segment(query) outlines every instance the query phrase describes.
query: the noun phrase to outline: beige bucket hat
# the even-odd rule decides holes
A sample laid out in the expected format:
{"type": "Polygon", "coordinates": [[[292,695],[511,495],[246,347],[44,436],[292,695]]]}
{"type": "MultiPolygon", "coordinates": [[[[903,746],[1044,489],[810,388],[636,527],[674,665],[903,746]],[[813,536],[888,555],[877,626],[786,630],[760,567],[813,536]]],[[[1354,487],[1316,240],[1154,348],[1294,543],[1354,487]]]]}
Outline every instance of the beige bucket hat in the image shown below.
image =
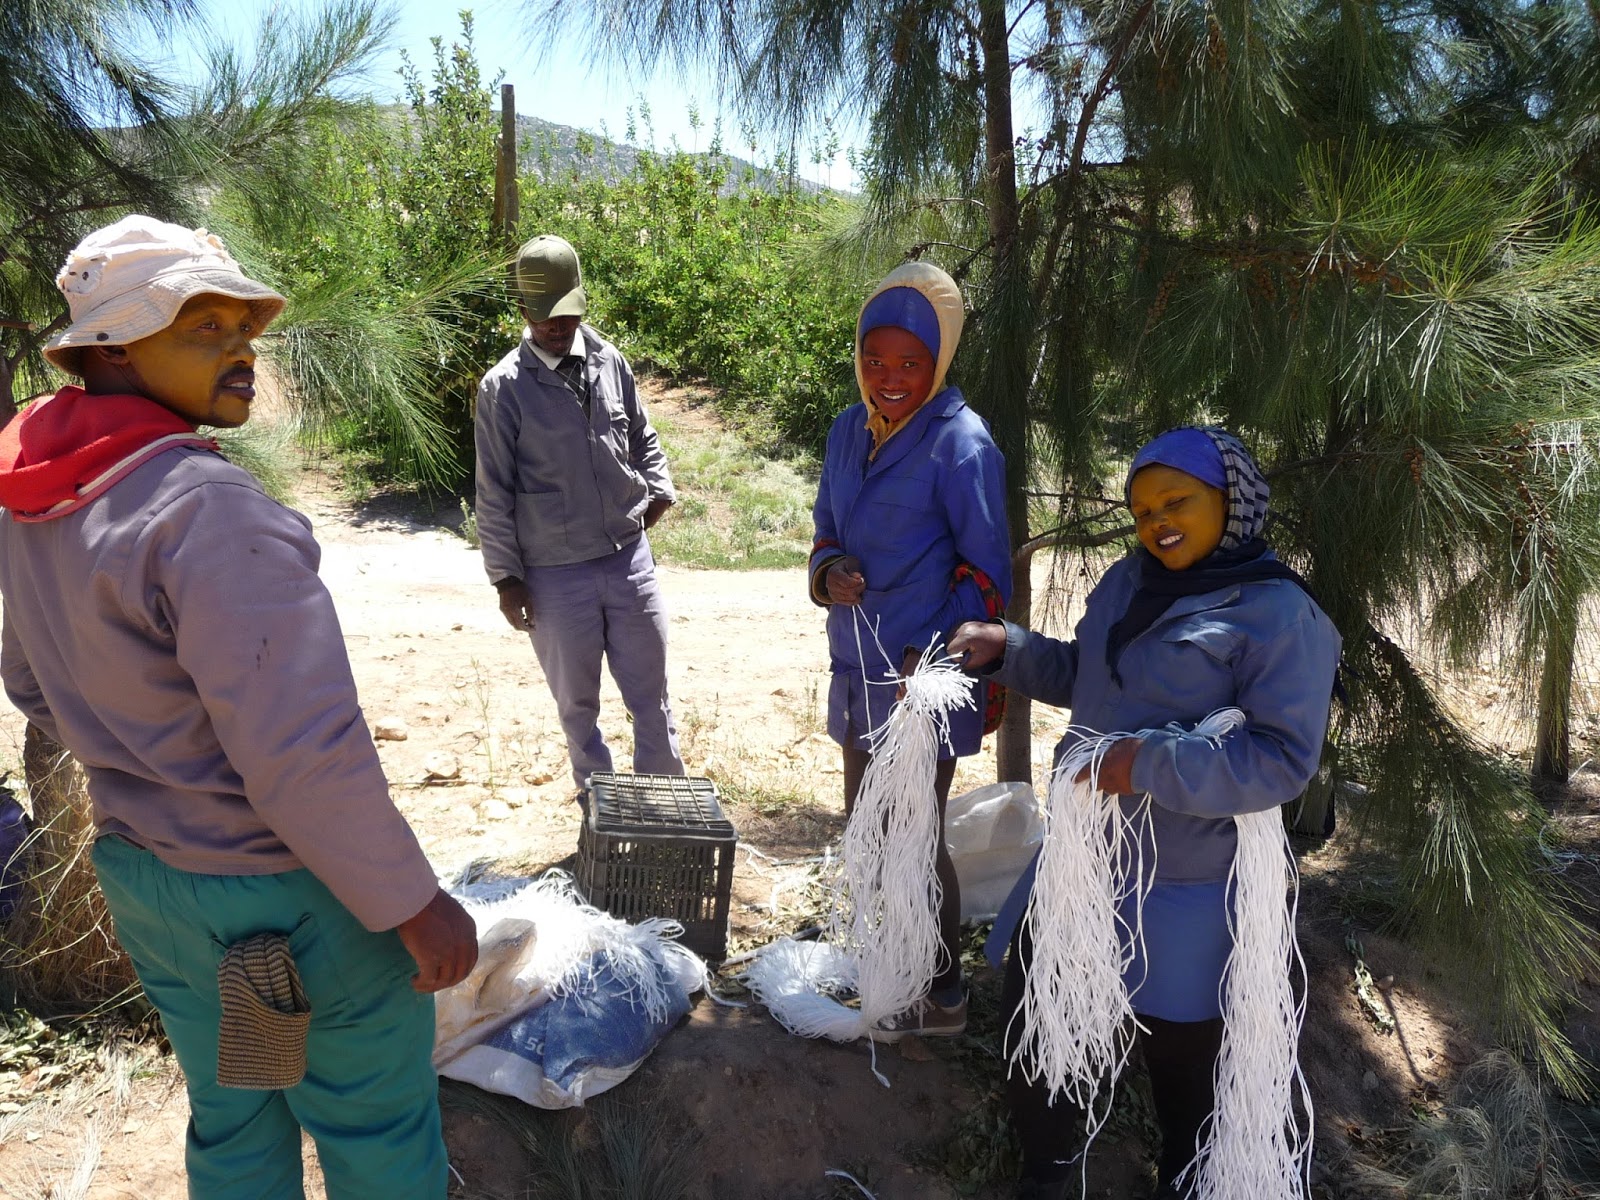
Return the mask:
{"type": "Polygon", "coordinates": [[[283,311],[285,298],[264,284],[248,279],[217,235],[135,214],[88,235],[70,254],[55,282],[67,299],[72,323],[46,345],[43,353],[50,362],[71,373],[80,374],[79,356],[83,347],[124,345],[162,331],[172,323],[183,304],[197,294],[221,294],[250,302],[262,330],[283,311]]]}

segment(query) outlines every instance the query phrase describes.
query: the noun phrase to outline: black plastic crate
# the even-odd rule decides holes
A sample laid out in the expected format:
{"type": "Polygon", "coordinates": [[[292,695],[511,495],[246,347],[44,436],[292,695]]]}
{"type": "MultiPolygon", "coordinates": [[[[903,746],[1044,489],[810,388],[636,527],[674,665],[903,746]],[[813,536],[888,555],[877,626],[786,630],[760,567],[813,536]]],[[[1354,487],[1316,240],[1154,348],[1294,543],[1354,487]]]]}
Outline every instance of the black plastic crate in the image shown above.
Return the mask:
{"type": "Polygon", "coordinates": [[[727,931],[737,833],[722,813],[714,785],[705,778],[596,772],[591,778],[578,852],[577,883],[589,903],[630,922],[652,917],[673,918],[683,926],[682,944],[709,961],[719,962],[726,957],[727,931]]]}

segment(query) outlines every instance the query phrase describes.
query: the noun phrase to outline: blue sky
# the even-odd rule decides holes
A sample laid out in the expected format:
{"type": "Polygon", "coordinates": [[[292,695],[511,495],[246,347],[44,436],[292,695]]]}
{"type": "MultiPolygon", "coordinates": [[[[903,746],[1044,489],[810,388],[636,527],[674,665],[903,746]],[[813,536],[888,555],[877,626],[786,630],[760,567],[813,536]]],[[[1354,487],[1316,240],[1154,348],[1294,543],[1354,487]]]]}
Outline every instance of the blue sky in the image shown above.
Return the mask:
{"type": "MultiPolygon", "coordinates": [[[[657,147],[666,148],[674,137],[685,149],[706,149],[715,117],[722,115],[727,150],[747,155],[730,105],[719,105],[714,87],[705,79],[683,79],[669,69],[643,80],[603,64],[591,63],[583,40],[570,33],[553,46],[531,34],[524,6],[512,0],[482,0],[472,7],[477,57],[486,81],[503,72],[503,82],[514,84],[519,113],[624,139],[630,106],[638,114],[641,97],[649,107],[657,147]],[[690,106],[698,106],[702,127],[697,133],[690,125],[690,106]]],[[[386,101],[400,98],[401,84],[396,72],[403,49],[426,75],[434,58],[429,38],[442,35],[448,43],[459,36],[460,0],[398,0],[399,23],[388,52],[377,60],[360,89],[386,101]]],[[[261,18],[275,8],[308,9],[310,0],[200,0],[200,7],[211,26],[245,53],[261,18]]],[[[192,75],[199,68],[194,46],[180,43],[170,47],[147,47],[151,59],[166,58],[178,73],[192,75]]],[[[841,151],[830,176],[834,186],[844,186],[852,174],[841,151]]],[[[826,170],[809,163],[810,147],[801,149],[803,173],[824,182],[826,170]]],[[[764,137],[758,157],[765,163],[777,147],[773,138],[764,137]]]]}

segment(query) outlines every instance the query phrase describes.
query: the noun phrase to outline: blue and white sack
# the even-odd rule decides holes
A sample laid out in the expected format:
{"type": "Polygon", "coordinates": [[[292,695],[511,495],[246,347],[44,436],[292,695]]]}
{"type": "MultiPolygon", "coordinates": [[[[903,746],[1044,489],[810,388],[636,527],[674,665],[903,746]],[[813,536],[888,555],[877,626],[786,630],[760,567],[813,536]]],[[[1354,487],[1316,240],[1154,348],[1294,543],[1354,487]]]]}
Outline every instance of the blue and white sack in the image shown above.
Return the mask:
{"type": "Polygon", "coordinates": [[[689,1008],[693,993],[705,987],[708,975],[703,961],[675,941],[682,929],[676,922],[652,919],[633,926],[583,903],[564,874],[552,872],[492,901],[475,900],[469,887],[462,897],[479,928],[480,959],[469,979],[437,997],[438,1026],[434,1062],[441,1075],[513,1097],[540,1108],[574,1107],[627,1079],[689,1008]]]}

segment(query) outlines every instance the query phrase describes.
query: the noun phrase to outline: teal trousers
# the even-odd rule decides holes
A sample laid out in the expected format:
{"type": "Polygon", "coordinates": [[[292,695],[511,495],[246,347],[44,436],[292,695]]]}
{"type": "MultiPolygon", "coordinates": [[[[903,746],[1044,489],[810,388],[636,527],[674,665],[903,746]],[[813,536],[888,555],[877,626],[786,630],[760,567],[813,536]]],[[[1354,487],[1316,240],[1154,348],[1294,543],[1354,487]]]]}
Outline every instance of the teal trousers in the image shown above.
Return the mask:
{"type": "Polygon", "coordinates": [[[442,1200],[448,1173],[431,1052],[434,1038],[434,1002],[409,986],[416,965],[394,932],[369,933],[308,870],[261,876],[212,876],[179,871],[117,836],[98,839],[92,858],[121,943],[129,953],[145,992],[158,1011],[186,1079],[191,1112],[185,1151],[190,1200],[304,1200],[301,1131],[312,1134],[331,1199],[442,1200]],[[227,946],[262,931],[287,934],[312,1011],[307,1047],[308,1070],[302,1083],[282,1091],[223,1088],[216,1083],[220,1004],[216,970],[227,946]]]}

